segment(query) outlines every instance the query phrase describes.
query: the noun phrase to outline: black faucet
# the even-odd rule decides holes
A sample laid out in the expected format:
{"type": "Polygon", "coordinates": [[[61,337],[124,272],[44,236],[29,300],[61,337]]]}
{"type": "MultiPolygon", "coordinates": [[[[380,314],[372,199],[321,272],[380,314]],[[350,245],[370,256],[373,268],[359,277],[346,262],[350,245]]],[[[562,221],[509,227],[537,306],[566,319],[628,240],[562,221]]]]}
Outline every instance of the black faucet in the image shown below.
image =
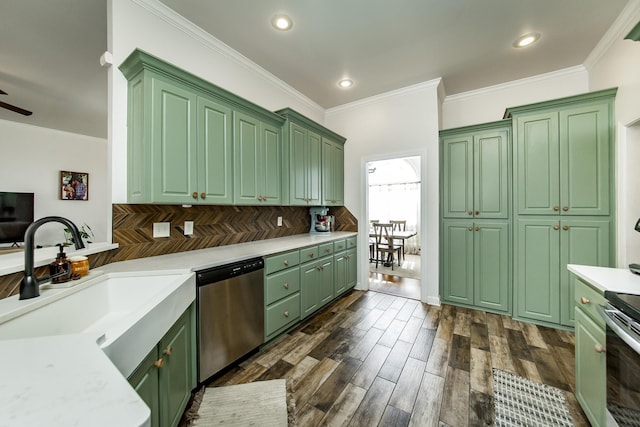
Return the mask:
{"type": "Polygon", "coordinates": [[[25,266],[24,277],[20,286],[20,300],[33,298],[39,296],[39,285],[52,277],[47,276],[40,278],[35,278],[34,267],[34,236],[37,229],[42,225],[49,222],[58,222],[66,226],[71,232],[74,242],[76,250],[82,249],[85,247],[77,227],[73,222],[65,218],[57,216],[48,216],[40,219],[32,223],[27,229],[25,233],[25,266]]]}

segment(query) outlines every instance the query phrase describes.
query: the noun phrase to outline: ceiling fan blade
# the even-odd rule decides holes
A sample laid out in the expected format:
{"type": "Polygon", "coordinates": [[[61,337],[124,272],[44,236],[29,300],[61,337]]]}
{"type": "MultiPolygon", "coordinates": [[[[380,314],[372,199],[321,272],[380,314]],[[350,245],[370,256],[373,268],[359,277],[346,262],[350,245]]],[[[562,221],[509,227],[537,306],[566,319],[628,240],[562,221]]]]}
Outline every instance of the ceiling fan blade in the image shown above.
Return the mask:
{"type": "Polygon", "coordinates": [[[13,105],[7,103],[1,102],[0,103],[0,107],[10,110],[23,115],[28,116],[32,115],[32,112],[13,105]]]}

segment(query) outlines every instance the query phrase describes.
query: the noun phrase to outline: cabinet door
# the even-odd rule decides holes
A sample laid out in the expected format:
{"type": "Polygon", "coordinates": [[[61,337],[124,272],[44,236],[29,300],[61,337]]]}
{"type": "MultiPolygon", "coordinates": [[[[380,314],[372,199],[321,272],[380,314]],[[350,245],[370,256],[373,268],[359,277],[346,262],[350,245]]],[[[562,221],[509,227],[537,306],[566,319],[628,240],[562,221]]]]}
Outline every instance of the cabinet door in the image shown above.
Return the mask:
{"type": "Polygon", "coordinates": [[[575,215],[609,215],[610,168],[609,109],[607,104],[598,105],[568,109],[560,112],[560,173],[562,214],[575,215]]]}
{"type": "Polygon", "coordinates": [[[199,198],[204,193],[205,197],[202,201],[219,204],[229,204],[233,202],[233,191],[232,152],[233,148],[232,131],[232,113],[230,109],[211,100],[198,97],[198,184],[199,198]]]}
{"type": "Polygon", "coordinates": [[[157,347],[154,346],[153,350],[145,358],[136,369],[128,380],[130,384],[150,409],[150,416],[151,426],[155,427],[160,425],[160,406],[159,391],[158,387],[159,383],[158,378],[159,374],[158,369],[154,364],[157,359],[157,347]]]}
{"type": "Polygon", "coordinates": [[[234,112],[234,204],[256,205],[261,203],[258,199],[259,193],[259,174],[258,169],[260,152],[260,122],[257,120],[245,114],[234,112]]]}
{"type": "Polygon", "coordinates": [[[590,422],[594,426],[606,426],[606,353],[597,350],[605,347],[606,337],[604,329],[598,325],[578,307],[575,307],[575,376],[576,386],[575,395],[590,422]]]}
{"type": "Polygon", "coordinates": [[[322,195],[323,205],[328,206],[342,205],[344,201],[343,197],[344,191],[344,150],[342,145],[322,137],[322,195]]]}
{"type": "Polygon", "coordinates": [[[505,312],[509,310],[509,243],[509,228],[507,223],[484,223],[476,222],[474,229],[474,302],[476,306],[505,312]]]}
{"type": "Polygon", "coordinates": [[[517,223],[516,264],[515,290],[516,312],[518,317],[549,322],[558,323],[560,319],[559,248],[560,238],[559,221],[555,220],[535,219],[519,219],[517,223]]]}
{"type": "Polygon", "coordinates": [[[576,264],[609,267],[610,263],[609,233],[610,223],[609,219],[597,220],[580,220],[573,219],[560,221],[561,231],[560,230],[561,241],[560,266],[561,275],[560,279],[561,293],[561,324],[568,326],[573,326],[574,320],[574,288],[570,273],[567,269],[567,264],[576,264]]]}
{"type": "Polygon", "coordinates": [[[443,300],[455,303],[473,304],[473,253],[474,247],[473,242],[474,234],[472,221],[443,221],[443,300]]]}
{"type": "Polygon", "coordinates": [[[334,255],[334,264],[335,280],[334,278],[335,295],[339,295],[343,293],[347,290],[347,268],[348,270],[347,263],[346,252],[341,252],[334,255]]]}
{"type": "Polygon", "coordinates": [[[334,268],[333,257],[328,257],[320,260],[319,264],[320,270],[319,269],[318,290],[318,307],[321,307],[331,301],[335,297],[334,284],[334,268]]]}
{"type": "Polygon", "coordinates": [[[308,183],[309,179],[308,174],[308,130],[294,123],[290,123],[289,131],[290,169],[290,203],[293,205],[308,205],[308,183]]]}
{"type": "Polygon", "coordinates": [[[516,119],[515,123],[517,138],[516,150],[517,172],[515,176],[517,182],[516,187],[517,208],[519,214],[534,214],[541,215],[558,214],[560,205],[559,188],[559,150],[558,127],[558,112],[521,116],[516,119]]]}
{"type": "Polygon", "coordinates": [[[320,135],[308,131],[308,165],[307,169],[308,177],[308,196],[310,205],[320,205],[321,201],[322,157],[322,143],[320,135]]]}
{"type": "Polygon", "coordinates": [[[153,147],[153,201],[168,203],[190,203],[194,201],[192,194],[198,191],[197,184],[197,164],[196,111],[197,97],[189,91],[178,86],[159,79],[153,79],[152,143],[153,147]]]}
{"type": "Polygon", "coordinates": [[[160,413],[162,426],[177,426],[190,397],[192,386],[191,382],[192,356],[191,335],[189,309],[161,340],[159,344],[159,356],[164,359],[164,364],[160,370],[159,382],[160,398],[160,413]]]}
{"type": "Polygon", "coordinates": [[[271,204],[280,205],[282,200],[282,142],[280,129],[270,125],[262,123],[261,128],[260,177],[259,184],[261,188],[259,192],[263,199],[264,204],[271,204]]]}
{"type": "Polygon", "coordinates": [[[301,299],[301,318],[305,318],[319,308],[318,301],[319,303],[319,273],[318,262],[310,262],[312,263],[307,263],[301,266],[300,301],[301,299]]]}
{"type": "Polygon", "coordinates": [[[356,285],[357,281],[357,250],[358,249],[354,248],[347,251],[347,289],[351,289],[356,285]]]}
{"type": "Polygon", "coordinates": [[[459,137],[443,138],[443,217],[448,218],[470,218],[473,214],[473,139],[471,135],[459,137]]]}
{"type": "Polygon", "coordinates": [[[474,217],[479,218],[508,218],[508,185],[509,179],[508,152],[509,148],[508,131],[499,131],[484,132],[474,137],[474,168],[473,177],[474,195],[473,199],[474,209],[474,217]]]}

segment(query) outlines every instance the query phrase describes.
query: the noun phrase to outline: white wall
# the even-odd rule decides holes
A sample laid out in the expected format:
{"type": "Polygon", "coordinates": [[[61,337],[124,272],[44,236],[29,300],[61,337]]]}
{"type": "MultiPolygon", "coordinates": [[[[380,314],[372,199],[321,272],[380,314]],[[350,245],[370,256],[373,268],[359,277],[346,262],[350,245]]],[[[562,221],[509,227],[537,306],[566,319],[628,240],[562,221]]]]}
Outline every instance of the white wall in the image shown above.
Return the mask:
{"type": "Polygon", "coordinates": [[[127,135],[126,129],[127,81],[117,68],[135,48],[139,48],[217,85],[271,111],[289,107],[322,124],[325,110],[287,85],[180,16],[156,0],[109,0],[108,49],[113,55],[114,66],[109,74],[112,97],[110,108],[109,140],[112,147],[113,163],[111,167],[113,172],[112,191],[114,203],[126,203],[126,172],[126,152],[127,135]]]}
{"type": "MultiPolygon", "coordinates": [[[[368,232],[367,202],[367,162],[393,158],[417,156],[421,157],[422,196],[421,221],[423,231],[420,244],[423,249],[422,266],[422,300],[431,303],[439,303],[439,268],[438,179],[439,174],[438,147],[438,88],[440,84],[440,79],[428,82],[328,110],[325,117],[326,126],[348,138],[345,148],[345,205],[359,221],[359,247],[366,248],[368,232]]],[[[360,251],[359,261],[360,287],[366,289],[368,281],[368,251],[360,251]]]]}
{"type": "MultiPolygon", "coordinates": [[[[107,156],[107,140],[8,121],[0,120],[0,153],[0,191],[35,192],[35,219],[52,215],[66,217],[80,227],[86,223],[93,229],[97,241],[110,241],[111,236],[108,227],[112,213],[107,191],[108,169],[105,160],[107,156]],[[60,200],[60,174],[62,170],[89,173],[89,201],[70,201],[60,200]]],[[[63,225],[57,224],[46,224],[37,231],[35,244],[41,245],[60,243],[64,241],[63,225]]]]}
{"type": "Polygon", "coordinates": [[[569,96],[589,91],[587,70],[582,66],[577,66],[528,78],[450,96],[445,97],[442,107],[442,129],[448,129],[501,120],[507,108],[569,96]]]}
{"type": "Polygon", "coordinates": [[[635,232],[633,228],[636,221],[640,216],[640,196],[638,190],[640,179],[640,169],[637,164],[640,159],[640,74],[640,43],[623,39],[640,19],[640,1],[631,1],[621,14],[618,31],[611,31],[589,58],[589,82],[591,91],[613,87],[618,87],[615,105],[616,126],[617,216],[617,265],[625,268],[629,262],[640,263],[640,233],[635,232]]]}

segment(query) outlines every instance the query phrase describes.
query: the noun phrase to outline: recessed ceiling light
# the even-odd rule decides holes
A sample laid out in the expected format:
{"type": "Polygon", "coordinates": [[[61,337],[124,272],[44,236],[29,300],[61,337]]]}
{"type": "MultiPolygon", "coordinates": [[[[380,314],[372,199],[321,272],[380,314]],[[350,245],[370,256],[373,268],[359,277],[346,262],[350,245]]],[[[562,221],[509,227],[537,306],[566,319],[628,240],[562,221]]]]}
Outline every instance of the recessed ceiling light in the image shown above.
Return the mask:
{"type": "Polygon", "coordinates": [[[353,80],[349,79],[343,79],[338,82],[338,86],[341,88],[345,89],[350,88],[354,84],[353,80]]]}
{"type": "Polygon", "coordinates": [[[280,31],[287,31],[291,29],[293,24],[291,20],[288,16],[284,15],[277,15],[273,17],[271,22],[274,28],[280,31]]]}
{"type": "Polygon", "coordinates": [[[534,43],[540,38],[540,34],[538,33],[528,33],[521,36],[515,41],[514,40],[513,46],[517,48],[520,48],[528,46],[534,43]]]}

